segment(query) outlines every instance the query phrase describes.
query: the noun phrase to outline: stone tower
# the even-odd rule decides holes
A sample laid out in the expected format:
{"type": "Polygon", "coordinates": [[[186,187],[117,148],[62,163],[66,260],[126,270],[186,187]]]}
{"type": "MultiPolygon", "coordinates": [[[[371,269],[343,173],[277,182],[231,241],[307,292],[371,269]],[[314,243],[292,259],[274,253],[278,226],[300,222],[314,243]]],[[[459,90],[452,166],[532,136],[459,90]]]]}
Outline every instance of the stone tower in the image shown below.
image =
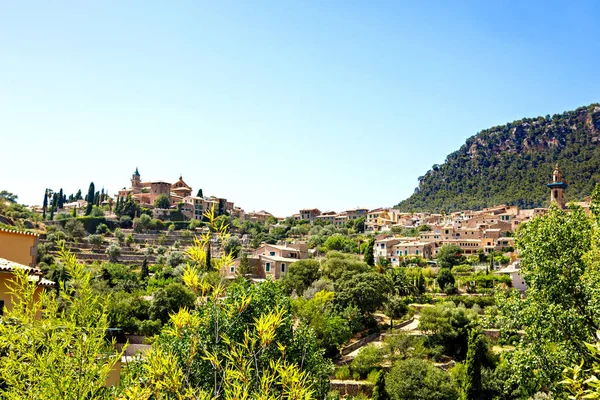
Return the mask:
{"type": "Polygon", "coordinates": [[[131,182],[131,188],[134,194],[135,193],[141,193],[142,186],[140,174],[137,167],[132,177],[131,182]]]}
{"type": "Polygon", "coordinates": [[[565,179],[564,181],[560,170],[558,164],[557,164],[553,173],[552,178],[552,182],[547,184],[551,191],[551,203],[556,203],[559,208],[563,209],[566,207],[565,202],[564,192],[568,185],[565,179]]]}

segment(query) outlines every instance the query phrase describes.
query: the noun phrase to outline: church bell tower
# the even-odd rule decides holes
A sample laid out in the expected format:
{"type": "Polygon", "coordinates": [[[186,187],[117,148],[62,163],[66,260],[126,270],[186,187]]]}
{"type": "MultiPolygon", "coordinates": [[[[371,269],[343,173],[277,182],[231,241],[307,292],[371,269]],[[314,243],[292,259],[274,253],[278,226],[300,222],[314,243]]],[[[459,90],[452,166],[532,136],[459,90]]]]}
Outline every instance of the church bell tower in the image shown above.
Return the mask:
{"type": "Polygon", "coordinates": [[[551,191],[551,203],[556,203],[559,208],[563,209],[566,207],[565,202],[564,192],[568,185],[565,179],[564,181],[560,170],[558,164],[557,164],[553,173],[552,178],[552,182],[548,183],[547,186],[551,191]]]}

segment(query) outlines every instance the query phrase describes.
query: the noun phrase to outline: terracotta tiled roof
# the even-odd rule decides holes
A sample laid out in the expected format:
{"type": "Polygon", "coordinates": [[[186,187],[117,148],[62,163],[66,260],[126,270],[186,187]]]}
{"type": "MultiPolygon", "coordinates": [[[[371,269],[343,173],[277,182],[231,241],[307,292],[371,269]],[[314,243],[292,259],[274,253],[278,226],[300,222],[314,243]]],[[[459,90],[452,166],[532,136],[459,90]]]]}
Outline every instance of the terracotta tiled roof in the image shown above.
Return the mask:
{"type": "Polygon", "coordinates": [[[0,258],[0,271],[12,271],[16,268],[24,269],[26,271],[30,274],[42,273],[40,269],[27,266],[18,263],[2,258],[0,258]]]}
{"type": "Polygon", "coordinates": [[[0,228],[0,232],[5,232],[17,234],[32,236],[39,236],[37,233],[31,232],[22,231],[0,228]]]}

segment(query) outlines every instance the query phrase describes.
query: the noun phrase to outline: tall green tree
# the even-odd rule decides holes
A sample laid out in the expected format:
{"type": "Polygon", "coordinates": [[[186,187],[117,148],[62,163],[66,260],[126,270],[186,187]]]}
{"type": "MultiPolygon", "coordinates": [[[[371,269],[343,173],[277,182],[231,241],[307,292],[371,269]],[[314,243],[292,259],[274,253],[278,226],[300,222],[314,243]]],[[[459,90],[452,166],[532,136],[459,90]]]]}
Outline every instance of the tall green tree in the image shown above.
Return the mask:
{"type": "Polygon", "coordinates": [[[144,258],[140,273],[140,279],[141,281],[145,281],[148,277],[149,275],[149,271],[147,258],[144,258]]]}
{"type": "Polygon", "coordinates": [[[515,292],[500,297],[497,302],[501,310],[498,324],[507,329],[524,329],[524,334],[516,349],[507,357],[513,372],[511,379],[512,383],[523,388],[530,395],[543,388],[559,392],[563,389],[558,385],[564,365],[574,365],[583,360],[587,363],[591,362],[585,343],[597,343],[596,333],[600,327],[600,253],[598,230],[598,193],[598,187],[593,194],[592,217],[587,217],[582,207],[573,206],[567,211],[553,207],[544,215],[536,218],[521,227],[517,232],[516,243],[521,259],[521,275],[527,285],[527,296],[523,299],[515,292]]]}
{"type": "Polygon", "coordinates": [[[61,187],[59,192],[58,199],[58,209],[62,209],[63,207],[64,201],[64,197],[63,190],[61,187]]]}
{"type": "Polygon", "coordinates": [[[45,192],[43,201],[43,205],[42,209],[43,213],[43,218],[45,221],[48,204],[48,189],[46,189],[45,192]]]}
{"type": "Polygon", "coordinates": [[[93,182],[91,182],[89,186],[88,193],[86,197],[87,205],[86,211],[85,214],[86,216],[90,215],[91,212],[93,208],[94,203],[95,191],[95,187],[93,182]]]}
{"type": "Polygon", "coordinates": [[[364,250],[364,262],[368,264],[370,266],[374,266],[375,264],[374,250],[375,240],[376,239],[373,238],[369,239],[368,243],[364,250]]]}
{"type": "Polygon", "coordinates": [[[485,400],[482,385],[482,365],[486,355],[487,347],[483,333],[477,329],[473,329],[469,332],[467,356],[465,361],[466,367],[466,375],[461,394],[461,400],[485,400]]]}
{"type": "Polygon", "coordinates": [[[203,192],[201,188],[199,189],[198,190],[196,197],[198,197],[202,198],[203,196],[203,192]]]}
{"type": "Polygon", "coordinates": [[[205,267],[208,271],[212,270],[211,250],[211,246],[207,244],[206,248],[205,267]]]}

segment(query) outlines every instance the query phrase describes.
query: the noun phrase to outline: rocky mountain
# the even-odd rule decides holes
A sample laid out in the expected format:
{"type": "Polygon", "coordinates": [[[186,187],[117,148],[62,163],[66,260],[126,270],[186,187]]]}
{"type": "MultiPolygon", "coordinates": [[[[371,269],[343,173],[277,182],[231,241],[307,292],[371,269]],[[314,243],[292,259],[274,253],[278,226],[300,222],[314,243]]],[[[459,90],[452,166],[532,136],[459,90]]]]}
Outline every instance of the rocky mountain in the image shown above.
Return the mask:
{"type": "Polygon", "coordinates": [[[435,166],[419,179],[419,185],[412,196],[397,205],[402,211],[453,211],[463,209],[478,209],[499,204],[519,205],[524,208],[547,206],[549,202],[549,191],[545,185],[550,179],[554,167],[558,163],[569,186],[566,192],[566,201],[580,201],[590,194],[596,183],[600,182],[600,103],[551,116],[523,119],[484,130],[469,138],[459,150],[449,154],[443,164],[435,166]]]}

